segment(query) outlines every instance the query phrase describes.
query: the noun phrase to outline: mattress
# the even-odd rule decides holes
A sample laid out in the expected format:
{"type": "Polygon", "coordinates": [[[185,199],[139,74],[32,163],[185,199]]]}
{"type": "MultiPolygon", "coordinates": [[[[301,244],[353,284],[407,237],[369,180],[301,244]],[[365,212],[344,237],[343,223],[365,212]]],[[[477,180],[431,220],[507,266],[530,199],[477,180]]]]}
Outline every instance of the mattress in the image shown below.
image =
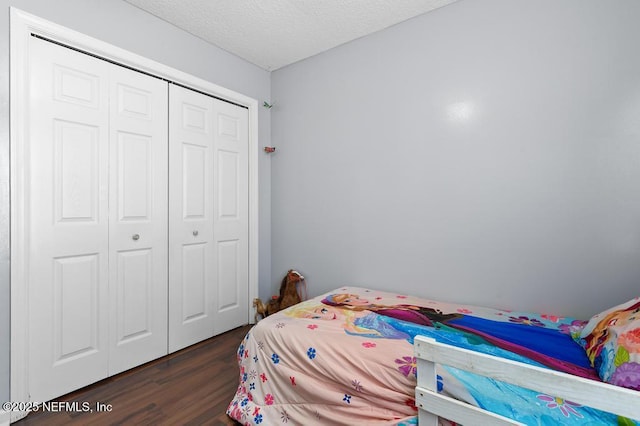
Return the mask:
{"type": "MultiPolygon", "coordinates": [[[[597,376],[581,347],[570,338],[570,331],[583,325],[582,321],[552,315],[510,311],[440,302],[416,297],[356,287],[344,287],[296,305],[262,320],[248,332],[237,352],[240,374],[238,389],[227,410],[228,415],[242,424],[345,424],[417,424],[417,410],[414,397],[417,371],[412,339],[419,333],[447,343],[506,358],[556,369],[596,380],[597,376]]],[[[453,397],[529,424],[617,424],[619,419],[615,416],[548,395],[541,394],[447,367],[438,369],[438,391],[453,397]]]]}

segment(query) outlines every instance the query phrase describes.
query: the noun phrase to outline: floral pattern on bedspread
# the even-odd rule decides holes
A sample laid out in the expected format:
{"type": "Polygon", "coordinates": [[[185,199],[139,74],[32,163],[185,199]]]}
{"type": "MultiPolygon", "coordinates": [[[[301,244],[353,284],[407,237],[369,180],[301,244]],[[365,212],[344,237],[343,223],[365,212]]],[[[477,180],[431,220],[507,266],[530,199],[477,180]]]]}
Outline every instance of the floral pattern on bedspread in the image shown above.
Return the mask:
{"type": "MultiPolygon", "coordinates": [[[[359,288],[347,287],[291,307],[258,323],[246,336],[237,353],[240,370],[240,383],[226,413],[242,424],[305,424],[415,424],[417,411],[414,397],[417,369],[412,345],[415,335],[422,334],[459,346],[536,365],[541,365],[521,355],[491,344],[468,329],[477,318],[506,324],[506,329],[516,328],[547,329],[566,335],[582,324],[571,318],[496,310],[487,308],[457,305],[359,288]],[[423,324],[423,319],[405,318],[407,306],[428,308],[440,314],[431,326],[423,324]]],[[[449,368],[438,369],[438,391],[467,402],[512,417],[527,424],[616,424],[616,417],[570,402],[449,368]]]]}

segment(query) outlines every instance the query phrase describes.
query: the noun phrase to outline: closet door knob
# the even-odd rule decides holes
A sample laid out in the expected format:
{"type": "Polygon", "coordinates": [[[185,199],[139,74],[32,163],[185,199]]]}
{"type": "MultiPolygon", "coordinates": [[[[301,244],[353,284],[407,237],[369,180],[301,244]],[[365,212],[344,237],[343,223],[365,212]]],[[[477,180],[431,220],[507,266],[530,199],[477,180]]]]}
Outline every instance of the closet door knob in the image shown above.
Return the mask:
{"type": "Polygon", "coordinates": [[[140,237],[139,234],[134,234],[132,237],[133,240],[135,241],[139,240],[140,237]]]}
{"type": "Polygon", "coordinates": [[[192,232],[193,236],[198,236],[199,233],[198,230],[195,230],[192,232]]]}

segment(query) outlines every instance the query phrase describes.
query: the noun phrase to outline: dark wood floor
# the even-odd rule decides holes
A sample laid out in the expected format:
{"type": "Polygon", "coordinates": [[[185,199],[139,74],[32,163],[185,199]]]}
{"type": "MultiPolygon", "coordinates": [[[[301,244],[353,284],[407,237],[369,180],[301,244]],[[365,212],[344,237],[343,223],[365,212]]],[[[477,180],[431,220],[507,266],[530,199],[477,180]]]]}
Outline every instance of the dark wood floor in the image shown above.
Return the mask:
{"type": "Polygon", "coordinates": [[[238,386],[237,348],[251,326],[243,326],[165,357],[107,379],[56,399],[56,401],[77,402],[79,407],[88,402],[94,412],[39,412],[30,414],[14,425],[120,425],[131,424],[232,425],[236,424],[224,413],[238,386]],[[96,412],[97,403],[112,407],[111,411],[96,412]]]}

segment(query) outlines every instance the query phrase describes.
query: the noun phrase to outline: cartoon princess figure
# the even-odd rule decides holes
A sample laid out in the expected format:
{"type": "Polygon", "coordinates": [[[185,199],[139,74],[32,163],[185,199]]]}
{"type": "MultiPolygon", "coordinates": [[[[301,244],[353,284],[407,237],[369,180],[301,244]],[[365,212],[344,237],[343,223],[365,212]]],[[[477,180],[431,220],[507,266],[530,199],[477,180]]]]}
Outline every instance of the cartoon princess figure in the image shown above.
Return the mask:
{"type": "Polygon", "coordinates": [[[361,299],[358,295],[342,293],[328,296],[321,302],[329,306],[339,306],[351,311],[361,311],[366,310],[375,312],[379,314],[400,320],[422,325],[433,327],[438,323],[444,323],[449,320],[464,317],[459,313],[444,314],[439,310],[427,307],[400,304],[387,306],[388,305],[371,304],[367,299],[361,299]]]}
{"type": "Polygon", "coordinates": [[[588,357],[592,360],[599,356],[605,344],[609,338],[609,328],[616,325],[621,326],[640,318],[640,300],[623,309],[615,309],[610,312],[604,313],[602,319],[595,325],[591,331],[585,329],[582,333],[589,332],[585,339],[586,344],[585,349],[588,357]]]}
{"type": "Polygon", "coordinates": [[[592,368],[583,350],[577,345],[566,345],[567,335],[560,333],[556,330],[538,327],[534,328],[513,323],[492,320],[459,313],[444,313],[439,310],[427,307],[406,304],[388,305],[373,304],[355,294],[338,293],[329,295],[321,301],[324,305],[344,308],[346,312],[359,312],[368,311],[377,315],[423,326],[453,330],[471,337],[479,338],[500,348],[523,356],[557,370],[588,378],[597,379],[597,374],[592,368]]]}
{"type": "Polygon", "coordinates": [[[395,328],[387,322],[383,316],[376,315],[370,312],[344,309],[329,305],[325,305],[310,307],[304,304],[298,304],[282,312],[286,315],[298,318],[305,318],[332,321],[334,320],[343,322],[343,328],[347,334],[371,338],[409,339],[409,335],[395,328]]]}

